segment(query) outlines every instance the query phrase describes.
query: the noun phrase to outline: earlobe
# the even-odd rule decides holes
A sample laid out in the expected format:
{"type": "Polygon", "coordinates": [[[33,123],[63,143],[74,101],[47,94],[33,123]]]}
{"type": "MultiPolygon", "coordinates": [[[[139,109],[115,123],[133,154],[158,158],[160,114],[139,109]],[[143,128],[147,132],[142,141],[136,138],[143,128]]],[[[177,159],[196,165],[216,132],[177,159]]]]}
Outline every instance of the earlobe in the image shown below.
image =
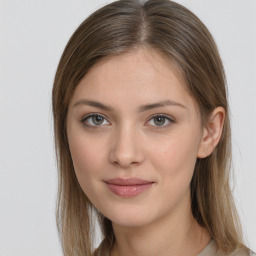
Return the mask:
{"type": "Polygon", "coordinates": [[[222,107],[216,107],[210,115],[208,119],[208,121],[205,125],[203,129],[202,139],[199,146],[198,153],[198,158],[204,158],[210,155],[218,144],[221,137],[224,122],[225,118],[225,109],[222,107]]]}

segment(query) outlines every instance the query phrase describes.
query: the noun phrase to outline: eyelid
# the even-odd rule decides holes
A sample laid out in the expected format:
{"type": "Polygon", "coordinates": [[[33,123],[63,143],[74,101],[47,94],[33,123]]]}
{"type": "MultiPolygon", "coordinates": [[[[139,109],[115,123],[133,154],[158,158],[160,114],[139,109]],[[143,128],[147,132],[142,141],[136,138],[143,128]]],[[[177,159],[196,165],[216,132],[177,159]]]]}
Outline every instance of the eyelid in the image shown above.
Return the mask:
{"type": "MultiPolygon", "coordinates": [[[[84,123],[86,119],[91,118],[89,117],[99,116],[107,120],[107,119],[103,114],[97,113],[90,113],[82,118],[81,121],[83,125],[90,128],[95,129],[103,127],[103,125],[89,125],[84,123]]],[[[152,119],[156,117],[163,117],[171,123],[174,123],[176,119],[166,114],[160,113],[159,114],[155,114],[151,116],[147,122],[147,123],[152,119]]],[[[169,125],[161,126],[153,125],[154,128],[151,129],[162,129],[167,128],[172,124],[167,124],[169,125]]]]}

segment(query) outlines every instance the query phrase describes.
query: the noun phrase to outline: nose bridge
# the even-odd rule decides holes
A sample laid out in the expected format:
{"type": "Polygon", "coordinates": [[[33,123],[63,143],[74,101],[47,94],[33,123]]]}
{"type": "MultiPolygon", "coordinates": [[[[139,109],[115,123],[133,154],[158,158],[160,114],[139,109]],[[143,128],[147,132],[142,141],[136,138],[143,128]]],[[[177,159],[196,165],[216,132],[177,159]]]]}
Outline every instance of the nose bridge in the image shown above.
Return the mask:
{"type": "Polygon", "coordinates": [[[113,134],[112,141],[112,145],[110,157],[111,162],[118,163],[121,167],[126,167],[133,163],[137,163],[141,161],[143,155],[141,150],[140,137],[140,133],[138,129],[136,129],[135,125],[131,123],[127,122],[125,122],[118,127],[117,127],[114,133],[113,134]]]}

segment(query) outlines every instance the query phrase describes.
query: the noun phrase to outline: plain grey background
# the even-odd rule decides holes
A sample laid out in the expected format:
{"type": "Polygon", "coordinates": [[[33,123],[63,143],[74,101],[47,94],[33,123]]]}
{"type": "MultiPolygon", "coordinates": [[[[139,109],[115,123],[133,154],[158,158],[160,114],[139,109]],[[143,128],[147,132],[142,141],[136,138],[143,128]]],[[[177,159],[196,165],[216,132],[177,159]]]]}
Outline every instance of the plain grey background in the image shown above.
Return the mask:
{"type": "MultiPolygon", "coordinates": [[[[0,0],[0,159],[0,256],[60,256],[61,252],[57,235],[55,223],[55,203],[57,187],[57,175],[54,154],[51,107],[51,91],[54,76],[59,59],[68,40],[77,27],[89,14],[110,1],[102,0],[33,0],[0,0]]],[[[212,33],[218,45],[224,64],[228,80],[232,127],[235,177],[235,184],[234,193],[248,245],[256,252],[256,170],[255,166],[256,150],[256,50],[256,0],[177,0],[195,13],[206,25],[212,33]]]]}

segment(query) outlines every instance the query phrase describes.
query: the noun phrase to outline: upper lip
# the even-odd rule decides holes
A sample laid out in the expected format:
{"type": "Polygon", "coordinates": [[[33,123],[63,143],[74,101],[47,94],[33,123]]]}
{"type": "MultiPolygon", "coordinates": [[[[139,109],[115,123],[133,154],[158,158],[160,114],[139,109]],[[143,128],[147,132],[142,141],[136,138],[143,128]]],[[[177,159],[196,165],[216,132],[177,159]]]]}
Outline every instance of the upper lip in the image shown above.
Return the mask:
{"type": "Polygon", "coordinates": [[[134,178],[117,178],[106,180],[105,182],[110,184],[119,185],[137,185],[153,183],[153,181],[149,181],[133,177],[134,178]]]}

